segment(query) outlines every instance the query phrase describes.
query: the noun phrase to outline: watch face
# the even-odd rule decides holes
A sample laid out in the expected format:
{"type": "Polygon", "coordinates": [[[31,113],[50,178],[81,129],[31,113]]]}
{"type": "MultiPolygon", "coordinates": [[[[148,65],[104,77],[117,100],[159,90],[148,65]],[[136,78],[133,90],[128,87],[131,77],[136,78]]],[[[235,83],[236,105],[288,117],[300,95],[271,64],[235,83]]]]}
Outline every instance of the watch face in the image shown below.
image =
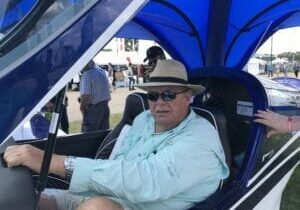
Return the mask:
{"type": "Polygon", "coordinates": [[[64,162],[65,170],[65,178],[69,181],[70,181],[73,173],[73,171],[75,164],[75,160],[76,158],[72,156],[67,156],[69,157],[66,157],[64,162]]]}
{"type": "Polygon", "coordinates": [[[66,169],[68,170],[69,169],[73,169],[75,164],[75,157],[69,156],[65,158],[65,160],[64,164],[66,169]]]}

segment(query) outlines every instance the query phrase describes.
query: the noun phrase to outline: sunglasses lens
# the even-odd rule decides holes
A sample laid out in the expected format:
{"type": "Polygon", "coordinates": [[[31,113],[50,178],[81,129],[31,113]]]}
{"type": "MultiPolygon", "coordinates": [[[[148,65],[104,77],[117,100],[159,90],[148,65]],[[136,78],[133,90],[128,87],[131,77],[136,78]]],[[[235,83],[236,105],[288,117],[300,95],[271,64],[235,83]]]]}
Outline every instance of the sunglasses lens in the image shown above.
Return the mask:
{"type": "Polygon", "coordinates": [[[159,97],[159,93],[157,92],[148,92],[147,94],[147,98],[151,101],[157,101],[159,97]]]}
{"type": "Polygon", "coordinates": [[[161,94],[162,100],[167,102],[175,99],[176,97],[176,93],[172,91],[168,90],[166,91],[165,91],[162,93],[161,94]]]}
{"type": "Polygon", "coordinates": [[[148,100],[153,101],[157,101],[160,96],[162,100],[166,102],[168,102],[174,100],[176,97],[177,93],[170,90],[167,90],[161,93],[152,91],[153,92],[148,92],[147,95],[148,100]]]}

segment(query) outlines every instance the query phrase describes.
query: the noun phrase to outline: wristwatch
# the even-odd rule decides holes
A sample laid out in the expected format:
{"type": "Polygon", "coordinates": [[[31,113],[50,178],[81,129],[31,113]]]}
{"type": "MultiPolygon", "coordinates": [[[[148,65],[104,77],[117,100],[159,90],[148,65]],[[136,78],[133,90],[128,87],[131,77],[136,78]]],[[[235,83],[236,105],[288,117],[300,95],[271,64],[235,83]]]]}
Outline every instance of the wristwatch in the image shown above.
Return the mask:
{"type": "Polygon", "coordinates": [[[65,171],[66,175],[66,179],[69,181],[71,180],[75,164],[76,157],[72,156],[66,156],[64,162],[65,171]]]}

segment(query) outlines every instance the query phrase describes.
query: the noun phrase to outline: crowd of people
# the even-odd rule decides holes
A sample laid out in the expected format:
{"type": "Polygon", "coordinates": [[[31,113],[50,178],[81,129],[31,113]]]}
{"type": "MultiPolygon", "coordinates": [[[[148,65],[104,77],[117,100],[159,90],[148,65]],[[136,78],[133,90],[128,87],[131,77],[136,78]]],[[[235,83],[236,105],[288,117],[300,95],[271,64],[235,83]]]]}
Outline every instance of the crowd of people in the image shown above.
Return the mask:
{"type": "Polygon", "coordinates": [[[268,62],[265,66],[264,73],[269,77],[273,77],[275,74],[278,78],[280,75],[280,73],[283,73],[283,76],[286,77],[287,77],[289,72],[293,72],[296,78],[298,78],[299,73],[300,69],[300,63],[296,62],[292,64],[284,63],[276,63],[268,62]]]}

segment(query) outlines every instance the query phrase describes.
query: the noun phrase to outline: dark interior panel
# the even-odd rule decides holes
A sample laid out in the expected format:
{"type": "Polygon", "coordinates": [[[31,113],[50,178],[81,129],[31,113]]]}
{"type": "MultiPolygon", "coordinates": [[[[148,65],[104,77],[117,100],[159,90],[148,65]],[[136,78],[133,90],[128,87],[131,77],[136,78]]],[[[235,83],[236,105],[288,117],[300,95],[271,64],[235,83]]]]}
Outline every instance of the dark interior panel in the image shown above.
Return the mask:
{"type": "Polygon", "coordinates": [[[213,107],[222,112],[223,112],[226,118],[228,133],[228,135],[232,153],[233,156],[245,151],[247,147],[248,143],[248,139],[251,128],[252,116],[248,116],[243,114],[238,114],[238,103],[252,103],[252,99],[249,94],[245,86],[232,80],[225,78],[203,77],[200,80],[202,85],[206,87],[206,91],[200,95],[196,96],[194,100],[194,103],[202,104],[211,107],[213,107]]]}
{"type": "MultiPolygon", "coordinates": [[[[94,158],[98,148],[107,134],[108,134],[109,130],[105,130],[107,131],[99,131],[90,133],[82,134],[78,134],[67,136],[58,137],[57,140],[55,149],[54,153],[56,154],[71,155],[75,156],[84,157],[94,158]]],[[[40,141],[36,141],[26,142],[41,149],[44,149],[46,142],[46,140],[42,140],[40,141]]],[[[22,141],[21,144],[23,144],[22,141]]]]}

